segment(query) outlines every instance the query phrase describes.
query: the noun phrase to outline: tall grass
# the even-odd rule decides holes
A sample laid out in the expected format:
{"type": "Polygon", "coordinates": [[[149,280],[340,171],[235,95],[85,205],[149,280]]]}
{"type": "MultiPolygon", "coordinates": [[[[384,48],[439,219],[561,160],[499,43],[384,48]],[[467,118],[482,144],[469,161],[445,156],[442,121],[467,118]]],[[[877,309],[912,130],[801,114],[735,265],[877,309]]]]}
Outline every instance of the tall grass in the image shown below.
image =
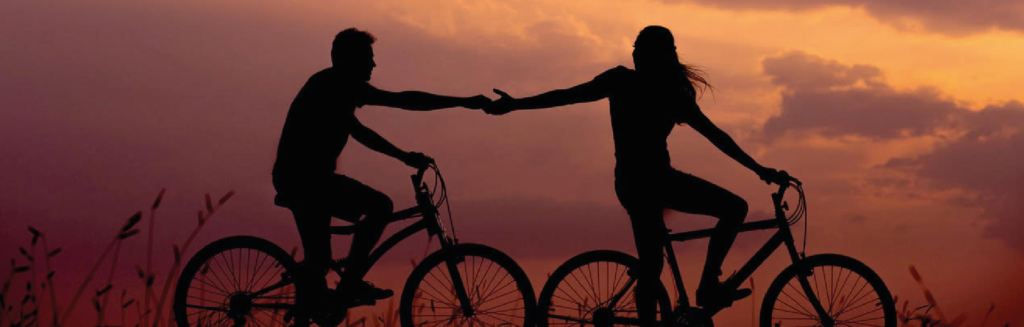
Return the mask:
{"type": "MultiPolygon", "coordinates": [[[[904,299],[901,306],[899,306],[899,297],[894,295],[894,301],[897,305],[897,316],[901,327],[964,327],[971,326],[967,321],[969,316],[965,313],[962,313],[949,320],[946,316],[915,266],[911,265],[909,268],[909,272],[921,289],[927,304],[915,307],[910,305],[909,300],[904,299]]],[[[978,326],[985,327],[988,322],[988,318],[995,309],[995,305],[991,304],[989,309],[985,313],[978,326]]],[[[1009,327],[1008,322],[1004,326],[1009,327]]]]}
{"type": "MultiPolygon", "coordinates": [[[[27,228],[32,237],[29,248],[19,247],[20,258],[11,258],[11,270],[0,291],[0,327],[77,326],[85,324],[71,321],[82,298],[90,287],[95,287],[90,300],[92,309],[95,313],[95,326],[110,326],[109,309],[111,294],[115,294],[114,276],[120,266],[120,255],[125,242],[141,232],[138,227],[144,212],[139,211],[129,217],[113,236],[81,281],[63,310],[56,295],[60,294],[55,286],[56,273],[51,264],[51,259],[62,253],[62,248],[51,249],[46,234],[31,226],[27,228]],[[107,279],[97,287],[94,282],[97,273],[104,264],[109,265],[107,279]],[[42,258],[45,275],[42,281],[38,280],[39,258],[42,258]],[[22,282],[26,285],[23,292],[12,288],[14,284],[22,282]],[[18,301],[11,302],[13,295],[23,293],[23,297],[18,301]]],[[[153,259],[152,242],[156,212],[166,191],[161,190],[149,211],[149,230],[147,244],[146,269],[135,266],[140,279],[144,282],[143,304],[130,297],[127,287],[120,287],[121,292],[115,309],[119,317],[117,323],[121,326],[127,326],[130,308],[134,303],[136,322],[134,326],[172,326],[174,322],[161,319],[161,315],[170,305],[166,301],[170,295],[170,285],[174,284],[181,265],[181,259],[208,219],[234,195],[233,191],[227,193],[214,204],[209,195],[205,196],[205,211],[200,210],[198,224],[180,247],[176,244],[171,248],[174,261],[166,275],[161,292],[155,292],[153,286],[157,276],[153,271],[153,259]]]]}

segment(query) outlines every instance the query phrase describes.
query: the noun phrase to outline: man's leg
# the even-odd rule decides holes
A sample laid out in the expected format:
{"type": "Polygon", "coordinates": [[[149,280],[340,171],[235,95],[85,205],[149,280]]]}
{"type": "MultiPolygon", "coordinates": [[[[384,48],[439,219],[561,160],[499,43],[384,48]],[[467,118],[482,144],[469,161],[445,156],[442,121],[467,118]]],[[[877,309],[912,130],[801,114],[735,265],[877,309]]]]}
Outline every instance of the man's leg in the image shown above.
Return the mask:
{"type": "Polygon", "coordinates": [[[344,197],[343,201],[349,214],[353,213],[364,214],[364,218],[356,224],[357,230],[353,237],[341,283],[341,290],[346,293],[351,292],[360,293],[371,292],[374,294],[352,294],[356,297],[367,295],[377,298],[390,296],[392,292],[378,289],[367,290],[363,279],[369,269],[369,255],[380,239],[393,212],[393,204],[390,198],[386,195],[353,179],[344,176],[336,175],[335,180],[339,189],[339,195],[344,197]]]}
{"type": "Polygon", "coordinates": [[[302,244],[304,256],[303,263],[297,277],[297,283],[303,284],[302,288],[310,291],[309,293],[300,297],[300,301],[309,300],[314,303],[322,302],[320,296],[327,290],[326,273],[331,262],[330,235],[328,231],[330,224],[330,215],[321,211],[309,208],[292,209],[299,232],[302,244]]]}

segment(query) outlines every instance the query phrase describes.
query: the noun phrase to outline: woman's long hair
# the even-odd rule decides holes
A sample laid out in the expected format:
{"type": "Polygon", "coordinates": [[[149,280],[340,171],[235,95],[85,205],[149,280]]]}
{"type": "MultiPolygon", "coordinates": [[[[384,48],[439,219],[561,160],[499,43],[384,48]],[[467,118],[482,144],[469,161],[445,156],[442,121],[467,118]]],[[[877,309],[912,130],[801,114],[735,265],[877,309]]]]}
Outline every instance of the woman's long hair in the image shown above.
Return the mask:
{"type": "MultiPolygon", "coordinates": [[[[715,90],[707,80],[706,72],[692,65],[683,64],[677,54],[673,35],[666,27],[652,25],[644,28],[639,34],[634,45],[637,49],[646,52],[645,59],[651,61],[653,71],[669,73],[668,80],[682,83],[694,102],[707,90],[715,90]],[[699,85],[700,94],[696,93],[699,85]]],[[[680,116],[676,119],[681,125],[685,117],[680,116]]]]}

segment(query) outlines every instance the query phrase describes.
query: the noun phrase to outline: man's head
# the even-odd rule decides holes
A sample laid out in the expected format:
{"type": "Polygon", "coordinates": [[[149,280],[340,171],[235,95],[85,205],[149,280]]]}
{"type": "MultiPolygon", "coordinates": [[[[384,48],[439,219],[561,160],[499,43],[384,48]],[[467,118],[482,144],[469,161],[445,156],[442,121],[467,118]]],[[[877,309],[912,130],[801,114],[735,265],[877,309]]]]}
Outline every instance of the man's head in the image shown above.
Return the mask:
{"type": "Polygon", "coordinates": [[[337,34],[333,42],[331,54],[332,63],[335,68],[344,75],[359,79],[363,81],[369,81],[373,70],[376,65],[373,59],[374,56],[372,46],[376,39],[371,33],[353,28],[348,28],[337,34]]]}

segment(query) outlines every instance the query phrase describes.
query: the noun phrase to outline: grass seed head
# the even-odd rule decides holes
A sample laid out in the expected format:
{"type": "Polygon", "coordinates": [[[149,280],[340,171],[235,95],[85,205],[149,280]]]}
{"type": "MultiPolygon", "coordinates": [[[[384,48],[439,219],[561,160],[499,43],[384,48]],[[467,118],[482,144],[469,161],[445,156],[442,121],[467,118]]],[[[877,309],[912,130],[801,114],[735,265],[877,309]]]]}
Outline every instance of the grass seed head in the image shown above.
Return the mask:
{"type": "Polygon", "coordinates": [[[922,279],[915,266],[911,265],[909,268],[910,272],[912,276],[915,280],[916,281],[920,283],[922,282],[922,279]]]}
{"type": "Polygon", "coordinates": [[[159,191],[158,195],[155,200],[151,207],[151,210],[156,210],[159,206],[165,193],[166,190],[167,189],[163,188],[159,191]]]}
{"type": "Polygon", "coordinates": [[[205,196],[205,202],[206,208],[208,213],[213,213],[214,209],[209,193],[206,193],[205,196]]]}
{"type": "Polygon", "coordinates": [[[118,236],[119,239],[122,240],[126,239],[139,233],[141,231],[138,229],[134,229],[124,232],[120,233],[118,236]]]}
{"type": "Polygon", "coordinates": [[[179,245],[173,245],[172,247],[174,259],[175,263],[180,263],[181,257],[180,248],[177,246],[179,245]]]}
{"type": "Polygon", "coordinates": [[[122,232],[126,232],[132,229],[141,219],[142,215],[142,211],[139,211],[132,215],[126,223],[122,228],[121,230],[122,232]]]}
{"type": "Polygon", "coordinates": [[[218,206],[222,205],[228,201],[235,193],[233,190],[227,193],[218,200],[218,206]]]}
{"type": "Polygon", "coordinates": [[[112,289],[112,285],[108,285],[102,289],[96,291],[96,295],[99,296],[100,296],[106,293],[112,289]]]}

